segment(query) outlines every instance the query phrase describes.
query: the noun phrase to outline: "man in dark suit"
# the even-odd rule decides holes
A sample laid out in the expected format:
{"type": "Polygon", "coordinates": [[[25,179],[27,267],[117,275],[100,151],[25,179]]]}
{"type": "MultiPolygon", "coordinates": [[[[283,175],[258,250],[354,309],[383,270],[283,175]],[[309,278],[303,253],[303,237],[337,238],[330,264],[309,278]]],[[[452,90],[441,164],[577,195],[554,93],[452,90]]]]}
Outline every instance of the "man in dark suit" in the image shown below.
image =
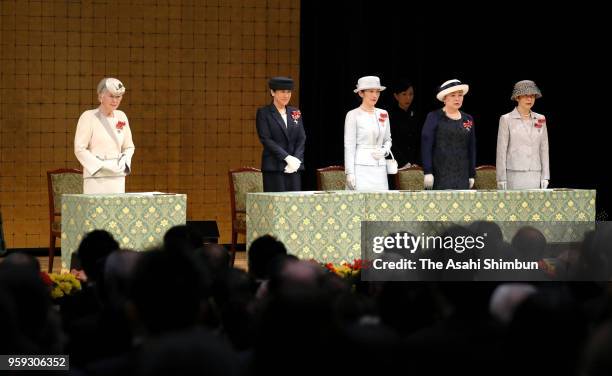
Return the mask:
{"type": "Polygon", "coordinates": [[[304,169],[303,162],[306,136],[301,115],[299,109],[288,105],[294,85],[293,80],[287,77],[274,77],[269,80],[270,93],[273,98],[272,104],[258,109],[256,119],[257,132],[263,147],[261,168],[263,173],[264,192],[297,191],[301,190],[301,173],[304,169]]]}

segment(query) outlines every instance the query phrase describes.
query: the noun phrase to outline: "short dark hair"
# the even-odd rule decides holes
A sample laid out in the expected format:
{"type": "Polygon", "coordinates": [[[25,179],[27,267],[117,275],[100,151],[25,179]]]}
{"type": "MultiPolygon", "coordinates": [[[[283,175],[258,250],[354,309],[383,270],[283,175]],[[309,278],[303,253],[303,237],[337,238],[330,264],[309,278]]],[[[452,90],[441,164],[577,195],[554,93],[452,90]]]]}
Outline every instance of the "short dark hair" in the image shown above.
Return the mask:
{"type": "Polygon", "coordinates": [[[393,84],[391,88],[393,93],[396,94],[400,93],[407,90],[411,87],[415,87],[414,86],[410,80],[406,79],[400,79],[393,83],[393,84]]]}
{"type": "Polygon", "coordinates": [[[96,281],[102,276],[106,258],[114,251],[119,249],[119,244],[110,233],[104,230],[94,230],[85,235],[78,248],[77,252],[81,265],[89,280],[96,281]]]}
{"type": "Polygon", "coordinates": [[[251,244],[248,254],[248,272],[256,278],[265,279],[269,277],[269,269],[271,261],[278,256],[286,255],[287,251],[283,243],[272,236],[268,235],[264,235],[254,240],[251,244]]]}
{"type": "Polygon", "coordinates": [[[185,225],[176,225],[169,229],[165,234],[163,240],[165,250],[172,252],[191,252],[202,246],[203,242],[201,235],[195,228],[185,225]]]}

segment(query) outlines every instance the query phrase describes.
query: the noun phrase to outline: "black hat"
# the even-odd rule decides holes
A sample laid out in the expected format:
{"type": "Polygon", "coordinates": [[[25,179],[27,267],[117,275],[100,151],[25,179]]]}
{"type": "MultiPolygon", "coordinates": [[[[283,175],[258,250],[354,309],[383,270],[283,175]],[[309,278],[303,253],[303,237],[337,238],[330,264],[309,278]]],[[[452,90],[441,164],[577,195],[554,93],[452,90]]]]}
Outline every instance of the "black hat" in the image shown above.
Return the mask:
{"type": "Polygon", "coordinates": [[[272,90],[293,90],[294,84],[294,80],[288,77],[272,77],[269,81],[269,88],[272,90]]]}

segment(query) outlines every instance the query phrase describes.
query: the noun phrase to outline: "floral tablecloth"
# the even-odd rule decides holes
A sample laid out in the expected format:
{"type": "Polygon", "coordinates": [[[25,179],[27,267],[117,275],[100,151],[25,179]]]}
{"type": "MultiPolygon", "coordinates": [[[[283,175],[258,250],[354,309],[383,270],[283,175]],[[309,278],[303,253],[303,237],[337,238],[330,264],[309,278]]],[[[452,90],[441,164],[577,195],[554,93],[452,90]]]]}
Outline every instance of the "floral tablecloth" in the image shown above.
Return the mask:
{"type": "Polygon", "coordinates": [[[168,229],[174,226],[186,223],[186,208],[187,196],[183,194],[137,193],[92,195],[80,194],[68,194],[62,195],[62,227],[61,248],[62,270],[70,269],[72,253],[77,250],[81,240],[86,233],[96,229],[103,229],[111,233],[119,243],[121,248],[126,248],[141,251],[161,244],[164,235],[168,229]]]}
{"type": "Polygon", "coordinates": [[[596,191],[589,190],[557,189],[552,190],[496,191],[405,191],[371,192],[340,191],[312,192],[251,193],[247,194],[247,248],[255,238],[265,234],[272,234],[284,243],[289,252],[303,258],[336,263],[348,262],[361,257],[361,221],[449,221],[466,224],[476,220],[494,221],[502,226],[504,222],[529,222],[534,224],[552,222],[594,222],[596,191]]]}

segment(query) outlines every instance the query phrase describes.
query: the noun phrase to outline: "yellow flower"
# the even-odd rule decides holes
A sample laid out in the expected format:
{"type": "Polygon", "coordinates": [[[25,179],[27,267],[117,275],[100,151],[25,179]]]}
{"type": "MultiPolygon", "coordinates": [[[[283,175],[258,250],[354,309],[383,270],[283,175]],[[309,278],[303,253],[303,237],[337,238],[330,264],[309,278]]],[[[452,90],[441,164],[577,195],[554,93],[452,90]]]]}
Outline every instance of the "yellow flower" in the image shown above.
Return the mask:
{"type": "Polygon", "coordinates": [[[64,294],[60,288],[58,287],[54,288],[53,288],[51,292],[51,297],[54,299],[56,299],[64,296],[64,294]]]}
{"type": "Polygon", "coordinates": [[[51,274],[47,274],[49,278],[45,283],[50,284],[51,290],[50,292],[53,299],[61,298],[61,297],[74,294],[76,291],[80,291],[82,287],[80,281],[72,274],[67,273],[63,274],[49,273],[51,274]]]}

